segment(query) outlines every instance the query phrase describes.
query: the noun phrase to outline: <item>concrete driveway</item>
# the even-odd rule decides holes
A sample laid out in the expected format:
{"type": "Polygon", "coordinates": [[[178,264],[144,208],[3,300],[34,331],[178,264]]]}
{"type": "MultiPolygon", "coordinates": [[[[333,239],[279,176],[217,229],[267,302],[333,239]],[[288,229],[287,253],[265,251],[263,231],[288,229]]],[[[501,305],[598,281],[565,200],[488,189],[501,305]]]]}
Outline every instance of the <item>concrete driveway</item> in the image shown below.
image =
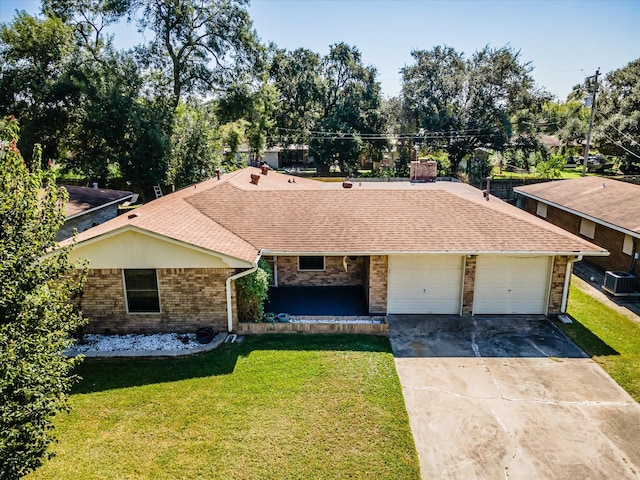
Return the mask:
{"type": "Polygon", "coordinates": [[[545,317],[480,317],[472,318],[448,317],[390,316],[390,338],[420,461],[422,479],[640,479],[640,406],[545,317]]]}

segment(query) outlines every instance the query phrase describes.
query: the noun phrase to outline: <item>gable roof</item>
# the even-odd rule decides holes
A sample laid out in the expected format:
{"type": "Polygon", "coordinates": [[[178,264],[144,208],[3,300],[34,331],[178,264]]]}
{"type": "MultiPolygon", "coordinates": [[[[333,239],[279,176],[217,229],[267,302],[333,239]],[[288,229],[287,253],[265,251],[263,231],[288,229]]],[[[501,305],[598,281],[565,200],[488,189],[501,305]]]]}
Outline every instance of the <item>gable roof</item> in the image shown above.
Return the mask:
{"type": "Polygon", "coordinates": [[[625,182],[601,177],[584,177],[580,178],[541,183],[515,188],[514,191],[523,195],[543,202],[577,215],[631,234],[640,235],[640,186],[625,182]]]}
{"type": "Polygon", "coordinates": [[[133,192],[107,189],[102,189],[78,186],[63,185],[62,187],[66,189],[69,195],[68,201],[65,205],[65,215],[67,219],[70,219],[100,208],[123,202],[129,199],[133,196],[133,192]]]}
{"type": "Polygon", "coordinates": [[[465,184],[446,182],[411,184],[407,182],[354,182],[353,188],[343,189],[341,183],[327,183],[271,172],[261,176],[257,185],[251,183],[251,174],[259,174],[259,169],[251,167],[222,176],[220,180],[212,179],[189,187],[146,204],[135,211],[135,215],[122,216],[79,234],[77,240],[81,242],[106,234],[111,231],[132,226],[203,248],[246,260],[255,260],[259,252],[279,254],[370,254],[413,253],[535,253],[604,255],[605,250],[493,197],[486,202],[481,191],[465,184]]]}

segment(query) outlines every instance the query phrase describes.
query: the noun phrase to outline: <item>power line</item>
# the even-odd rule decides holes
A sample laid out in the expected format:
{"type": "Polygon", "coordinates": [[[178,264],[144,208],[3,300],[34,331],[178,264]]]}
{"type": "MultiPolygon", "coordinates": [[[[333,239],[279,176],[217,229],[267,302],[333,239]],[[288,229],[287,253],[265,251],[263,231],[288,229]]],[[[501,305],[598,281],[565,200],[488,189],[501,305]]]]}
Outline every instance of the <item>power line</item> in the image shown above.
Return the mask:
{"type": "Polygon", "coordinates": [[[606,133],[603,134],[610,140],[611,140],[613,144],[625,151],[631,155],[639,159],[640,159],[640,155],[637,154],[625,147],[621,144],[617,143],[616,139],[613,138],[606,133]]]}
{"type": "MultiPolygon", "coordinates": [[[[622,136],[624,137],[632,143],[636,145],[640,145],[640,143],[634,139],[630,137],[625,133],[620,130],[612,124],[607,124],[609,125],[605,125],[605,127],[614,129],[615,130],[622,136]]],[[[602,118],[602,119],[607,120],[607,119],[601,112],[597,111],[597,115],[602,118]]]]}

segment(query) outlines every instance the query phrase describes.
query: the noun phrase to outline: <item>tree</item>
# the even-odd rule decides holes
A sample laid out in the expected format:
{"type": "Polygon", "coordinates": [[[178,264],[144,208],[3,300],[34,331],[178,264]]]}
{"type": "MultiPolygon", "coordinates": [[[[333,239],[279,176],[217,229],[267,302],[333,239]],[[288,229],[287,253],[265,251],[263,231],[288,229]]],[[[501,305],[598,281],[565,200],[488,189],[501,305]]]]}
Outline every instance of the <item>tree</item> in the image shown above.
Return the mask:
{"type": "Polygon", "coordinates": [[[566,145],[570,147],[574,146],[579,147],[580,153],[583,154],[581,146],[586,137],[590,111],[581,101],[573,100],[569,100],[564,103],[546,102],[543,107],[540,120],[543,126],[543,132],[548,134],[555,135],[566,145]]]}
{"type": "Polygon", "coordinates": [[[476,149],[482,147],[500,151],[505,148],[513,135],[513,127],[509,118],[511,114],[527,105],[534,93],[534,85],[529,64],[520,63],[520,54],[509,47],[493,49],[488,46],[474,53],[470,59],[465,60],[462,54],[449,47],[437,47],[430,51],[413,51],[414,64],[402,69],[403,85],[403,101],[407,117],[413,124],[414,132],[419,134],[430,148],[447,150],[451,164],[451,174],[457,174],[462,160],[476,149]]]}
{"type": "Polygon", "coordinates": [[[270,63],[269,76],[277,91],[277,100],[278,108],[275,112],[273,135],[274,139],[273,143],[286,147],[290,145],[308,145],[311,137],[311,132],[315,127],[321,115],[322,93],[321,62],[320,55],[309,50],[300,48],[290,52],[283,50],[276,51],[270,63]]]}
{"type": "Polygon", "coordinates": [[[56,17],[60,19],[66,24],[73,27],[80,44],[95,58],[99,57],[102,49],[111,41],[103,35],[105,28],[121,20],[131,9],[133,0],[43,0],[43,12],[49,17],[56,17]]]}
{"type": "Polygon", "coordinates": [[[60,157],[60,143],[68,122],[69,108],[74,102],[74,87],[67,82],[66,69],[69,60],[76,52],[73,31],[58,18],[38,19],[20,11],[11,24],[0,26],[0,117],[13,114],[19,119],[23,127],[18,147],[23,151],[31,152],[37,142],[43,145],[45,159],[60,157]]]}
{"type": "Polygon", "coordinates": [[[179,187],[192,184],[214,176],[216,168],[220,166],[220,160],[221,142],[216,118],[207,106],[181,104],[176,112],[171,143],[171,166],[169,176],[169,181],[179,187]]]}
{"type": "Polygon", "coordinates": [[[37,148],[29,171],[17,147],[18,135],[17,120],[8,117],[0,122],[0,432],[0,479],[17,479],[37,467],[48,456],[47,447],[52,439],[52,419],[57,412],[66,408],[66,396],[75,378],[68,374],[77,361],[64,356],[62,352],[72,344],[71,335],[84,322],[69,300],[81,289],[82,281],[68,259],[68,249],[60,249],[51,255],[50,250],[55,247],[55,234],[65,220],[64,209],[66,190],[56,187],[53,171],[40,171],[40,152],[37,148]]]}
{"type": "Polygon", "coordinates": [[[314,128],[316,132],[310,143],[310,151],[321,170],[327,171],[332,163],[337,162],[342,172],[348,174],[357,171],[359,159],[365,143],[369,143],[373,150],[386,148],[387,142],[379,137],[379,133],[384,127],[383,117],[380,112],[380,84],[375,80],[377,73],[374,67],[363,65],[359,49],[341,43],[331,46],[329,54],[322,59],[321,107],[320,116],[314,128]]]}
{"type": "Polygon", "coordinates": [[[640,58],[623,67],[607,74],[597,101],[596,109],[597,131],[597,139],[600,150],[625,156],[626,160],[623,169],[631,171],[633,163],[640,164],[640,58]]]}
{"type": "Polygon", "coordinates": [[[255,68],[261,57],[261,49],[252,28],[247,9],[248,0],[136,0],[135,5],[143,7],[143,13],[139,21],[142,28],[147,28],[154,32],[155,36],[150,45],[140,48],[140,59],[149,61],[150,65],[163,73],[160,85],[169,87],[174,109],[178,106],[185,94],[206,94],[223,89],[239,76],[255,68]]]}
{"type": "Polygon", "coordinates": [[[84,174],[89,183],[96,181],[101,185],[105,185],[110,169],[122,162],[126,162],[132,148],[132,140],[142,134],[135,129],[139,121],[135,117],[141,106],[141,93],[144,84],[137,65],[132,58],[107,48],[98,55],[79,54],[68,67],[69,80],[74,86],[77,92],[78,100],[76,108],[70,109],[68,126],[64,146],[68,153],[64,158],[64,168],[84,174]]]}
{"type": "MultiPolygon", "coordinates": [[[[264,79],[256,86],[247,81],[232,85],[217,103],[217,112],[219,120],[225,124],[234,124],[242,127],[242,139],[248,143],[251,155],[255,160],[260,158],[267,143],[267,133],[274,123],[273,119],[278,94],[274,85],[269,83],[264,79]]],[[[236,143],[232,140],[232,144],[236,143]]]]}
{"type": "Polygon", "coordinates": [[[150,199],[151,186],[165,181],[169,172],[171,140],[174,112],[174,108],[168,99],[161,97],[154,98],[139,98],[133,106],[127,133],[129,148],[125,155],[119,158],[118,163],[123,177],[135,184],[141,186],[150,199]]]}

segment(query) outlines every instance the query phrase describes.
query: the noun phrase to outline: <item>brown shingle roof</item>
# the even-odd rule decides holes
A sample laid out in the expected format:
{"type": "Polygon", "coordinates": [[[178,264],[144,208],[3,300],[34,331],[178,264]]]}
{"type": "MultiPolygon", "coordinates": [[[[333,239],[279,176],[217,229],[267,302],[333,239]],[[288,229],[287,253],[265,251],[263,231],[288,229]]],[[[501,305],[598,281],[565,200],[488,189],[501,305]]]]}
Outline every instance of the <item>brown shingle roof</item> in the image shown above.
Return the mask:
{"type": "Polygon", "coordinates": [[[580,178],[535,184],[516,188],[515,191],[524,195],[565,208],[581,216],[587,216],[627,230],[633,232],[640,233],[640,186],[629,183],[601,177],[585,177],[580,178]]]}
{"type": "Polygon", "coordinates": [[[83,212],[107,205],[122,202],[132,197],[132,192],[107,189],[102,189],[78,186],[73,186],[65,185],[61,187],[66,189],[69,195],[69,199],[65,205],[65,216],[68,218],[75,216],[83,212]]]}
{"type": "Polygon", "coordinates": [[[250,173],[259,173],[260,169],[249,168],[224,175],[220,181],[209,180],[153,201],[135,210],[138,216],[132,219],[122,216],[79,234],[80,242],[129,225],[210,250],[247,260],[254,260],[259,251],[287,254],[337,254],[356,253],[385,254],[399,252],[447,252],[466,253],[495,252],[602,253],[602,249],[495,198],[485,201],[480,190],[461,183],[439,182],[427,184],[411,184],[407,182],[355,183],[352,189],[342,189],[341,184],[319,182],[272,172],[261,176],[257,186],[250,182],[250,173]]]}
{"type": "MultiPolygon", "coordinates": [[[[220,253],[250,262],[254,261],[258,253],[258,249],[232,232],[224,228],[204,215],[187,203],[185,199],[202,189],[211,188],[216,184],[216,180],[209,180],[145,204],[128,214],[121,215],[109,221],[78,234],[76,238],[76,242],[82,242],[118,230],[133,227],[214,252],[220,253]]],[[[71,243],[71,239],[61,244],[71,243]]]]}
{"type": "MultiPolygon", "coordinates": [[[[194,208],[263,250],[277,252],[313,253],[472,252],[533,251],[564,252],[602,250],[495,198],[488,202],[483,199],[480,191],[467,185],[444,182],[428,184],[390,183],[356,183],[352,189],[343,189],[340,184],[321,184],[313,188],[289,188],[288,183],[275,189],[260,184],[251,190],[236,187],[239,176],[235,180],[192,196],[187,200],[194,208]],[[232,208],[220,208],[218,199],[223,199],[232,208]]],[[[268,177],[278,182],[282,176],[271,172],[268,177]]]]}

